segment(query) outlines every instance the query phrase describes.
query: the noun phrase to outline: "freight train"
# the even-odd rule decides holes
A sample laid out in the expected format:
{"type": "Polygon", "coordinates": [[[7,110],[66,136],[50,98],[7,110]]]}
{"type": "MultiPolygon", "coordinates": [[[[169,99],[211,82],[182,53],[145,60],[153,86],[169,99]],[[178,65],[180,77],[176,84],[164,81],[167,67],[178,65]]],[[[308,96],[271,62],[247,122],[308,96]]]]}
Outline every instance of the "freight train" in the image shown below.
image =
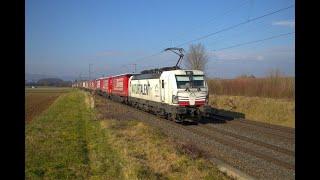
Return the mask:
{"type": "Polygon", "coordinates": [[[197,122],[201,116],[201,108],[208,103],[208,87],[206,82],[204,73],[199,70],[185,70],[178,68],[167,68],[157,69],[144,71],[138,74],[129,73],[106,77],[102,77],[94,80],[83,81],[74,83],[73,87],[84,89],[98,94],[116,101],[124,103],[137,108],[166,118],[177,122],[190,121],[197,122]]]}
{"type": "Polygon", "coordinates": [[[204,108],[208,103],[209,96],[208,91],[208,87],[206,82],[204,73],[199,70],[189,70],[181,69],[179,66],[183,57],[184,48],[168,48],[163,51],[171,51],[180,56],[175,66],[171,67],[166,67],[158,69],[145,70],[138,74],[129,73],[106,77],[102,77],[94,80],[83,81],[74,83],[72,86],[90,91],[111,99],[117,101],[124,103],[137,108],[166,118],[177,122],[190,121],[197,122],[201,117],[206,115],[204,108]]]}

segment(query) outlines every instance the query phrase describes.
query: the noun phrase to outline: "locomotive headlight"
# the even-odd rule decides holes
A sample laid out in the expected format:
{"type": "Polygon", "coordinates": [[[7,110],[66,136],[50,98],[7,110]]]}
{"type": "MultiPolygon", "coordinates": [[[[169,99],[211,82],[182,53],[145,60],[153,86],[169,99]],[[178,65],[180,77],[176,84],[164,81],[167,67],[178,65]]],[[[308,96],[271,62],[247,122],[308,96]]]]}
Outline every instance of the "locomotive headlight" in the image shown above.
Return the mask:
{"type": "Polygon", "coordinates": [[[178,104],[178,96],[173,95],[172,98],[172,103],[174,104],[178,104]]]}

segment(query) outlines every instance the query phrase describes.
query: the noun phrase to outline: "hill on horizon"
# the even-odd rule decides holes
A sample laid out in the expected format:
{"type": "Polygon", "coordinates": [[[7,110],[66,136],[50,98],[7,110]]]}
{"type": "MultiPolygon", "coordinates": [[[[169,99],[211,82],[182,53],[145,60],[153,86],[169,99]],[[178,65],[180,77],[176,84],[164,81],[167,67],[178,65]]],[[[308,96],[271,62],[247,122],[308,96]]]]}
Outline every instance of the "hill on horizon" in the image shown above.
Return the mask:
{"type": "Polygon", "coordinates": [[[40,80],[41,79],[56,78],[61,79],[65,81],[73,81],[78,78],[74,76],[58,76],[54,75],[40,74],[26,73],[25,76],[25,81],[28,82],[36,82],[40,80]]]}

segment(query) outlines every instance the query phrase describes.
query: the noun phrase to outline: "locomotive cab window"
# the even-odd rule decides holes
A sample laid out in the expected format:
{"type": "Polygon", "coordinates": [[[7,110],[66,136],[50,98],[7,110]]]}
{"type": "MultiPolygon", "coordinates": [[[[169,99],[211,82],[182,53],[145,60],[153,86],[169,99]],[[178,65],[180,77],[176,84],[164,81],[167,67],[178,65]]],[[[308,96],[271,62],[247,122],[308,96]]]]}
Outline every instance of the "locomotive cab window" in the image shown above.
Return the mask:
{"type": "Polygon", "coordinates": [[[176,75],[176,79],[177,87],[178,89],[195,88],[200,88],[204,87],[204,76],[202,75],[193,75],[190,79],[190,76],[182,75],[176,75]]]}
{"type": "Polygon", "coordinates": [[[194,75],[193,78],[193,87],[198,88],[204,87],[204,76],[200,75],[196,76],[198,75],[194,75]]]}
{"type": "Polygon", "coordinates": [[[161,81],[162,85],[161,85],[163,89],[164,87],[164,80],[161,81]]]}

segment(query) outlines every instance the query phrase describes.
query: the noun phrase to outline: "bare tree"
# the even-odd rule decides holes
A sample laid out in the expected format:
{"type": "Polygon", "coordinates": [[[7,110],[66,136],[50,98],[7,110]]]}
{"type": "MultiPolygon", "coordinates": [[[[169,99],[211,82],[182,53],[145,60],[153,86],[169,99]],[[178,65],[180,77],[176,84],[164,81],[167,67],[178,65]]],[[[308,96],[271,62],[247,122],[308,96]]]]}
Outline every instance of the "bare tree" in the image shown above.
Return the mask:
{"type": "Polygon", "coordinates": [[[186,59],[185,64],[187,68],[192,69],[205,71],[205,67],[208,62],[208,56],[203,45],[199,43],[199,44],[194,45],[190,45],[189,50],[186,56],[186,59]]]}

